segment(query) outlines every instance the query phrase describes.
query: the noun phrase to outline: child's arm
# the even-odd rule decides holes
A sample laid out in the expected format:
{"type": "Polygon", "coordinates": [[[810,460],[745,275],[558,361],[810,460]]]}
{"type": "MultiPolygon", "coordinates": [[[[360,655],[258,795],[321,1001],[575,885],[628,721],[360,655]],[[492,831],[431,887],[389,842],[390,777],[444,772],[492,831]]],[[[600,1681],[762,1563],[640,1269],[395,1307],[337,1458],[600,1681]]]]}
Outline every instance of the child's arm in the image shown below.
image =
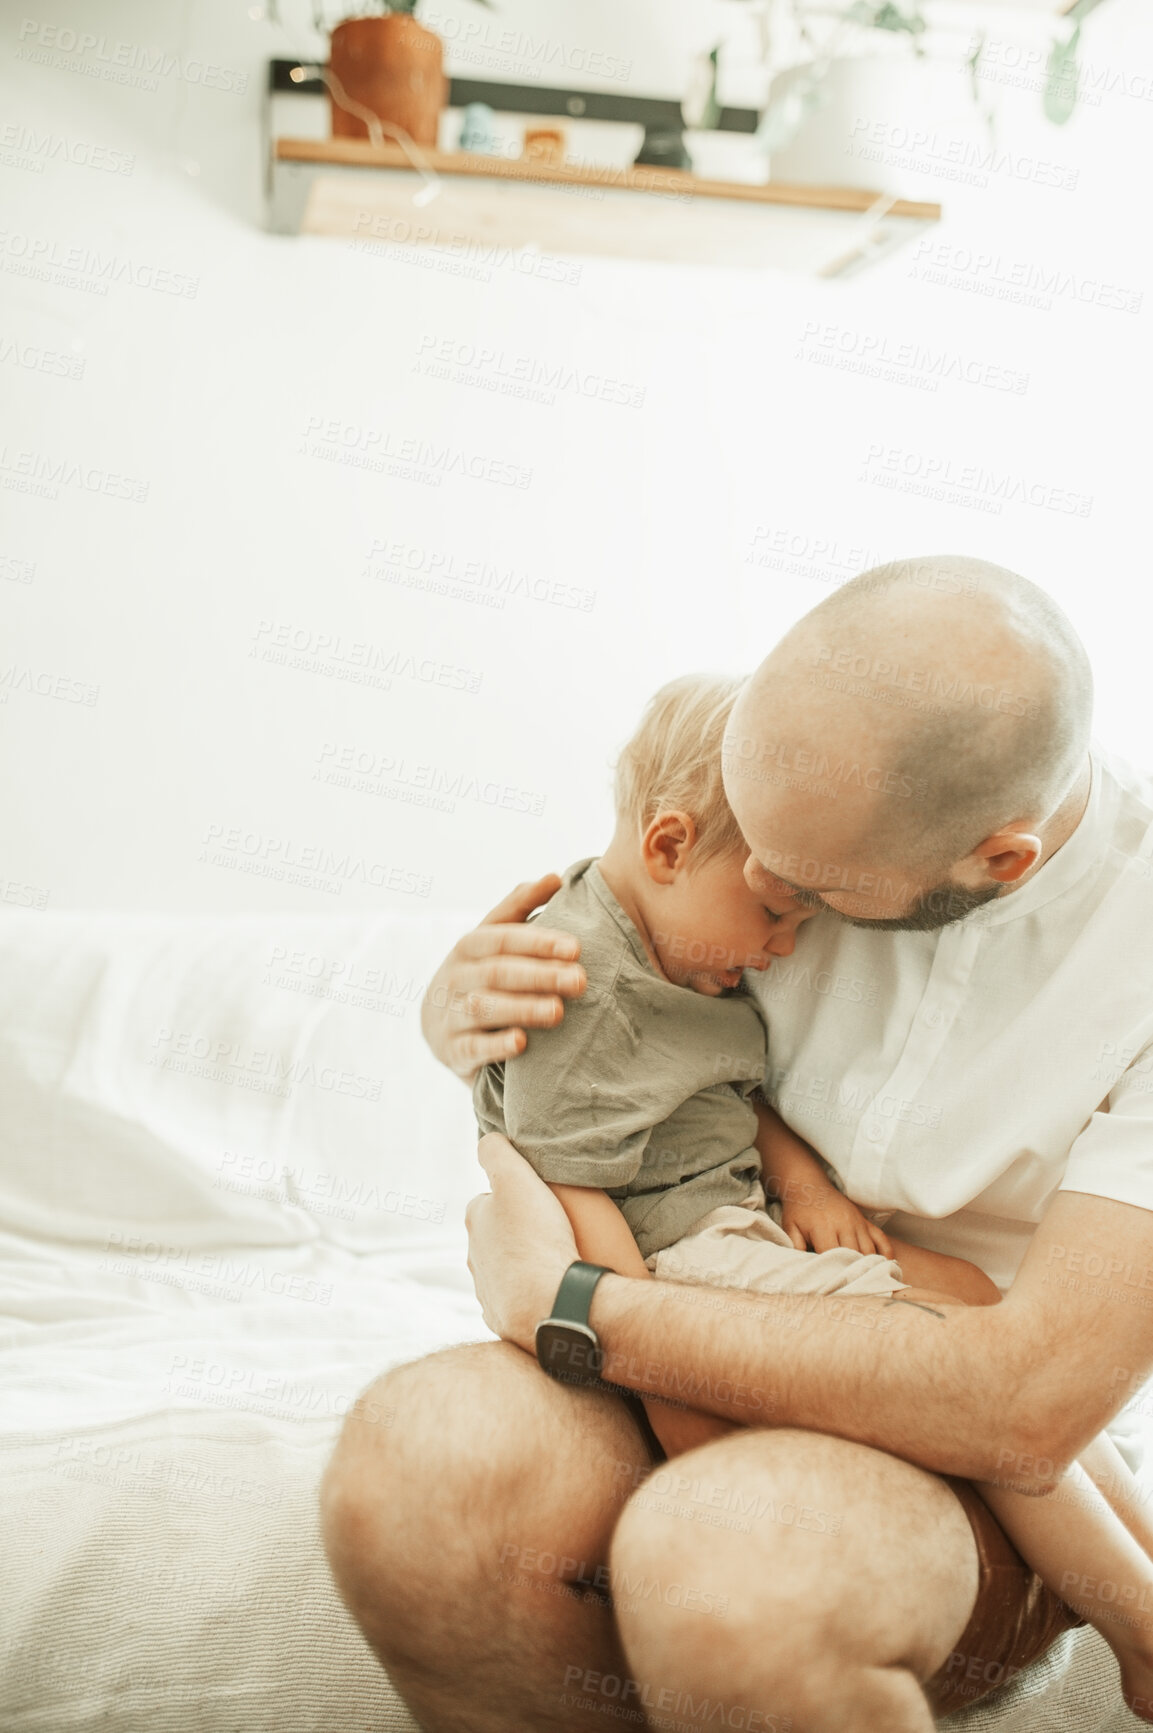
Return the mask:
{"type": "MultiPolygon", "coordinates": [[[[550,1186],[568,1215],[582,1260],[606,1266],[619,1275],[653,1279],[624,1217],[614,1201],[602,1190],[557,1183],[550,1186]]],[[[644,1401],[650,1423],[665,1451],[670,1458],[736,1430],[735,1423],[652,1399],[644,1401]]]]}
{"type": "Polygon", "coordinates": [[[755,1144],[761,1158],[764,1186],[768,1199],[780,1201],[783,1227],[798,1250],[824,1251],[841,1245],[868,1255],[875,1252],[887,1257],[893,1257],[890,1239],[832,1184],[810,1147],[784,1124],[775,1111],[760,1099],[754,1102],[759,1125],[755,1144]]]}
{"type": "Polygon", "coordinates": [[[550,1188],[562,1204],[570,1221],[581,1259],[591,1263],[603,1265],[618,1274],[631,1277],[652,1278],[640,1251],[621,1211],[604,1190],[554,1182],[550,1188]]]}

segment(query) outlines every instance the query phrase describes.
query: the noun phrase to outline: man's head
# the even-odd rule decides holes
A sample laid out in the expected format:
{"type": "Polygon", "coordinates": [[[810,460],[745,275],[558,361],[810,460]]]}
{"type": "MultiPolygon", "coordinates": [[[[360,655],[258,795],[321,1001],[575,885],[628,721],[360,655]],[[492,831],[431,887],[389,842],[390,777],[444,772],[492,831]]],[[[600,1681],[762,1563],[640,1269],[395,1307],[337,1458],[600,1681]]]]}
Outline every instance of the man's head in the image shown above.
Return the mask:
{"type": "Polygon", "coordinates": [[[670,981],[711,996],[736,986],[745,967],[761,970],[793,949],[795,930],[811,913],[781,887],[763,894],[750,888],[743,871],[749,849],[725,796],[720,746],[743,680],[696,674],[669,683],[649,702],[640,725],[618,759],[616,778],[617,832],[605,860],[624,878],[661,969],[670,981]]]}
{"type": "Polygon", "coordinates": [[[1084,778],[1093,686],[1086,654],[1069,622],[1048,596],[1031,582],[1001,568],[961,556],[929,556],[872,569],[842,587],[798,622],[755,673],[732,711],[723,749],[724,790],[753,854],[745,871],[754,889],[784,884],[808,907],[826,907],[856,924],[925,930],[939,928],[1022,881],[1044,854],[1044,831],[1084,778]]]}

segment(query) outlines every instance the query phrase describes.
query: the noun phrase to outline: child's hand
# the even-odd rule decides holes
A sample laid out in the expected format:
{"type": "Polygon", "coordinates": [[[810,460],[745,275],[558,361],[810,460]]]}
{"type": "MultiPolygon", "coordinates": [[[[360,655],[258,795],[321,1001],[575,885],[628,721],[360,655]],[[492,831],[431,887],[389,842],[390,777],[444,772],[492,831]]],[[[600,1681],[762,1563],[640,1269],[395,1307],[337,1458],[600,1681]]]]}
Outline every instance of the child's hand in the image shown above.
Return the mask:
{"type": "Polygon", "coordinates": [[[797,1187],[795,1195],[781,1197],[782,1225],[797,1249],[819,1252],[842,1246],[867,1254],[878,1252],[887,1258],[894,1257],[892,1245],[884,1233],[860,1211],[858,1207],[834,1186],[805,1183],[797,1187]]]}

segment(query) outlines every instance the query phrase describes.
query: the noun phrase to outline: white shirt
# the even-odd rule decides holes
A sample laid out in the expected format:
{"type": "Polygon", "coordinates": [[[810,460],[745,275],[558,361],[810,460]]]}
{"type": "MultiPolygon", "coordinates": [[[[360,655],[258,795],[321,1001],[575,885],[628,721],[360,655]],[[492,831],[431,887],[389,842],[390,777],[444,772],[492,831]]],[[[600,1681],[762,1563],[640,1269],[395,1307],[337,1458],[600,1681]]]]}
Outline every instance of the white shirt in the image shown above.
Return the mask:
{"type": "MultiPolygon", "coordinates": [[[[822,914],[799,928],[795,954],[746,979],[769,1022],[767,1093],[785,1120],[823,1155],[849,1196],[871,1212],[891,1212],[886,1229],[914,1243],[970,1259],[1006,1289],[1036,1226],[1057,1190],[1090,1193],[1153,1210],[1153,782],[1094,747],[1089,804],[1074,835],[1022,886],[936,933],[870,931],[822,914]]],[[[1153,1258],[1149,1265],[1110,1273],[1111,1284],[1132,1286],[1135,1303],[1153,1305],[1153,1258]]]]}

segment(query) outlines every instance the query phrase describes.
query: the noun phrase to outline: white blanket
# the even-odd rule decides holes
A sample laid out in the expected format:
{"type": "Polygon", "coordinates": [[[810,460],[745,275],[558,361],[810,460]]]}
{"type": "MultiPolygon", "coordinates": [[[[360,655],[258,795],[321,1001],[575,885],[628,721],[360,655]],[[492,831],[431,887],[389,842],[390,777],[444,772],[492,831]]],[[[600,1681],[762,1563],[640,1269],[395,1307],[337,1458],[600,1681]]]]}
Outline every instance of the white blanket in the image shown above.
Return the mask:
{"type": "MultiPolygon", "coordinates": [[[[343,1733],[415,1727],[333,1592],[317,1537],[315,1489],[344,1411],[378,1371],[454,1341],[487,1338],[464,1267],[462,1205],[478,1186],[468,1094],[429,1059],[419,1037],[417,1005],[424,980],[467,916],[189,919],[7,913],[0,920],[0,1526],[0,1726],[10,1733],[343,1733]]],[[[942,1725],[1014,1733],[1115,1733],[1140,1725],[1121,1708],[1112,1657],[1092,1632],[1077,1633],[990,1702],[942,1725]]]]}

